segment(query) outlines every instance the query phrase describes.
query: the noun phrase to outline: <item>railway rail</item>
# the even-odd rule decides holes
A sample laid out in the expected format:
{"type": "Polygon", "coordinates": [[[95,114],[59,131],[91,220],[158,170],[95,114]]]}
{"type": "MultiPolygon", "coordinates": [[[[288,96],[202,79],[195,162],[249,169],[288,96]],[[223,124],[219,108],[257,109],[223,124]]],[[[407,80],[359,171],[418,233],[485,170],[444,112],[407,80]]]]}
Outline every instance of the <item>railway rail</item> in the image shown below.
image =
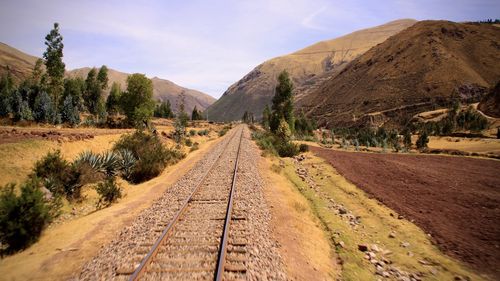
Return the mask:
{"type": "Polygon", "coordinates": [[[233,133],[226,145],[209,169],[196,186],[169,223],[165,227],[160,235],[129,279],[130,280],[206,280],[245,279],[246,269],[246,223],[245,210],[237,208],[234,203],[234,195],[236,191],[236,180],[238,172],[238,163],[243,135],[243,127],[233,133]]]}

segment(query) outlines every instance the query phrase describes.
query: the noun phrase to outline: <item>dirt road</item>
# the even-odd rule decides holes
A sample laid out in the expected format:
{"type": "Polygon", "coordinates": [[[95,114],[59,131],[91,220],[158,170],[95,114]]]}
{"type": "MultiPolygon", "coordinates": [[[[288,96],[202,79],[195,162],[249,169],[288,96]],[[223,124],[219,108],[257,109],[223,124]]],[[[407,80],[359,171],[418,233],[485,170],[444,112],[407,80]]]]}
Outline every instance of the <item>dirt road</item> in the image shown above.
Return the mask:
{"type": "Polygon", "coordinates": [[[481,272],[491,274],[500,279],[500,207],[500,161],[459,157],[424,155],[409,155],[362,153],[345,152],[311,147],[312,152],[329,161],[334,168],[351,182],[369,194],[415,223],[432,236],[433,240],[444,252],[469,264],[481,272]]]}

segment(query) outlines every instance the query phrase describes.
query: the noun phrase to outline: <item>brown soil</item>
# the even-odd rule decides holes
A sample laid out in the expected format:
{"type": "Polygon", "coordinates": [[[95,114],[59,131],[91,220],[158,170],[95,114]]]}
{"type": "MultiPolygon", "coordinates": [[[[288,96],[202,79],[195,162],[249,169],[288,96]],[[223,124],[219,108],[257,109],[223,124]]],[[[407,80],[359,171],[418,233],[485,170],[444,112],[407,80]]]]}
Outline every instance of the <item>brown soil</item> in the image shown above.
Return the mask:
{"type": "Polygon", "coordinates": [[[481,272],[500,277],[500,207],[500,178],[498,174],[500,170],[500,161],[470,158],[442,156],[357,153],[329,150],[311,146],[311,151],[324,158],[351,182],[394,210],[414,222],[432,236],[434,242],[444,252],[469,264],[481,272]]]}
{"type": "Polygon", "coordinates": [[[0,144],[20,142],[20,141],[36,139],[37,140],[45,140],[62,142],[86,140],[91,139],[98,135],[118,134],[133,131],[128,129],[106,129],[84,128],[79,129],[67,128],[54,128],[32,127],[0,127],[0,144]]]}

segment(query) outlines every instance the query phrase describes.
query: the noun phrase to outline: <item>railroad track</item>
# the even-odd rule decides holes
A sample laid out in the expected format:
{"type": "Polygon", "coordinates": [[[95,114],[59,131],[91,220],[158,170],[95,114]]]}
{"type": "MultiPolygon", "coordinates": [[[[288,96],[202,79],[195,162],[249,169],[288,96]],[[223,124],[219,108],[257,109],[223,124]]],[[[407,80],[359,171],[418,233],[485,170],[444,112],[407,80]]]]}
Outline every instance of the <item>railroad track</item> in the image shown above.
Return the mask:
{"type": "Polygon", "coordinates": [[[181,206],[170,222],[166,224],[161,234],[128,280],[224,280],[229,279],[234,280],[245,279],[246,269],[246,253],[247,235],[245,210],[239,208],[234,203],[234,195],[236,191],[236,181],[243,129],[243,127],[231,135],[229,140],[217,159],[181,206]]]}

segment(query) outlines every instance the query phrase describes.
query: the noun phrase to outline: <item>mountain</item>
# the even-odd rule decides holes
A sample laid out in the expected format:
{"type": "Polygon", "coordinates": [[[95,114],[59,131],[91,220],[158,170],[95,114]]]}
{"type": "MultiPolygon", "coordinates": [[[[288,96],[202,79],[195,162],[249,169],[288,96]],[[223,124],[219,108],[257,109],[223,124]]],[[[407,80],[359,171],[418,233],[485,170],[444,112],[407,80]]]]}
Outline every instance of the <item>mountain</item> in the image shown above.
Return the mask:
{"type": "Polygon", "coordinates": [[[339,72],[346,64],[367,51],[372,47],[384,41],[389,37],[414,24],[416,20],[404,19],[387,23],[383,25],[354,32],[350,34],[331,40],[319,42],[296,52],[269,60],[259,65],[241,79],[228,88],[221,98],[214,103],[208,110],[210,119],[220,121],[236,120],[241,118],[245,111],[253,112],[259,118],[265,105],[270,103],[273,96],[277,78],[280,72],[286,69],[289,73],[296,89],[296,100],[300,100],[309,89],[314,88],[315,84],[333,73],[339,72]]]}
{"type": "Polygon", "coordinates": [[[22,80],[31,75],[34,66],[38,58],[27,54],[20,51],[6,44],[0,42],[0,75],[4,75],[9,70],[15,80],[18,81],[22,80]]]}
{"type": "Polygon", "coordinates": [[[487,24],[457,23],[446,21],[421,21],[393,36],[352,61],[337,75],[331,76],[314,91],[308,94],[307,98],[298,102],[298,106],[305,110],[308,115],[316,119],[319,125],[330,127],[337,126],[348,126],[365,124],[380,125],[390,122],[402,124],[413,114],[431,109],[448,106],[452,98],[458,98],[465,102],[478,102],[500,79],[500,28],[487,24]]]}
{"type": "MultiPolygon", "coordinates": [[[[163,101],[170,100],[173,110],[177,112],[178,106],[178,98],[182,92],[185,96],[185,110],[190,114],[195,105],[199,110],[204,110],[216,100],[214,98],[206,94],[195,90],[184,88],[168,80],[155,77],[151,79],[153,83],[153,91],[154,99],[163,101]]],[[[0,43],[0,75],[6,73],[8,68],[16,81],[18,82],[30,76],[38,58],[22,52],[4,43],[0,43]]],[[[126,80],[129,74],[110,69],[108,70],[109,88],[113,82],[118,82],[124,90],[126,86],[126,80]]],[[[66,71],[66,77],[82,77],[84,80],[91,68],[87,67],[66,71]]]]}
{"type": "MultiPolygon", "coordinates": [[[[186,112],[190,114],[195,106],[200,110],[204,110],[216,100],[212,97],[206,94],[195,90],[184,88],[168,80],[155,77],[151,79],[153,84],[153,95],[155,100],[167,101],[168,100],[171,102],[172,108],[175,112],[178,110],[178,99],[181,93],[184,93],[185,107],[186,112]]],[[[108,69],[109,88],[114,81],[121,85],[122,90],[126,90],[126,80],[129,74],[117,71],[112,69],[108,69]]],[[[80,77],[85,79],[91,68],[87,67],[69,71],[65,74],[69,77],[80,77]]]]}

